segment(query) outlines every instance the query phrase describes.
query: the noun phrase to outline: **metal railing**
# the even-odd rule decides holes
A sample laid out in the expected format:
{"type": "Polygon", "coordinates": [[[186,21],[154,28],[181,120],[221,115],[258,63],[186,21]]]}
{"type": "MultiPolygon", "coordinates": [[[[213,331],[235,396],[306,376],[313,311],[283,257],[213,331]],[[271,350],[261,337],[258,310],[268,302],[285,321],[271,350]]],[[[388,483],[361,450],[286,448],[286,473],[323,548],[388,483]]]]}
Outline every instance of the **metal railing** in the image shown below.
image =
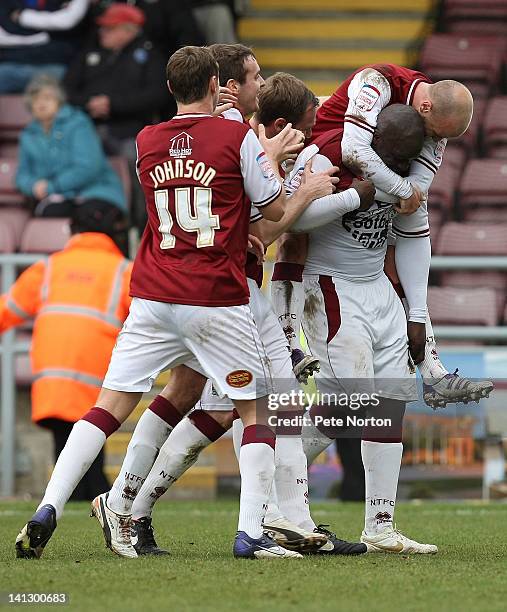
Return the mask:
{"type": "MultiPolygon", "coordinates": [[[[0,496],[11,496],[14,492],[15,466],[15,431],[16,409],[15,355],[30,352],[30,343],[26,341],[16,341],[15,331],[10,330],[0,336],[1,382],[0,398],[1,402],[0,425],[1,429],[1,463],[0,496]]],[[[432,270],[500,270],[507,271],[507,257],[452,257],[434,256],[431,263],[432,270]]],[[[435,326],[435,336],[440,339],[480,340],[507,341],[507,326],[488,327],[474,326],[435,326]]],[[[47,255],[27,254],[0,254],[1,292],[6,293],[14,282],[19,268],[25,267],[47,257],[47,255]]]]}

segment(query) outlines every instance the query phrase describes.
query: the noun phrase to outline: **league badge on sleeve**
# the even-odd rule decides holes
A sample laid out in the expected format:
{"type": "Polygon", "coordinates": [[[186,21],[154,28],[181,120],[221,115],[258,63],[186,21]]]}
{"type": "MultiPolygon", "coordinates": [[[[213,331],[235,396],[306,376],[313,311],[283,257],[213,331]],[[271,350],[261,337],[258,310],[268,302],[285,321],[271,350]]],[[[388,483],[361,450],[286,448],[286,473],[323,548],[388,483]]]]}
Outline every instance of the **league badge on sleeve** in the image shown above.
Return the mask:
{"type": "Polygon", "coordinates": [[[260,168],[263,175],[266,179],[271,179],[275,178],[275,174],[272,168],[271,164],[264,151],[255,158],[260,168]]]}
{"type": "Polygon", "coordinates": [[[377,101],[380,97],[380,92],[377,88],[370,84],[364,83],[359,93],[354,101],[355,106],[359,111],[363,112],[367,112],[373,109],[377,101]]]}

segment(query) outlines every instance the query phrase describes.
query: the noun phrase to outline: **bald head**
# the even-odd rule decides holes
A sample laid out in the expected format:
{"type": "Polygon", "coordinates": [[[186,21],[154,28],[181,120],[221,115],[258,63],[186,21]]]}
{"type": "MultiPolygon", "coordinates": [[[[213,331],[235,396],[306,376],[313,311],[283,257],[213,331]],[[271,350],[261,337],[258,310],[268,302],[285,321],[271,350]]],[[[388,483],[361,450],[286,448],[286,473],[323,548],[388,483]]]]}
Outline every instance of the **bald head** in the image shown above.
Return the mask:
{"type": "Polygon", "coordinates": [[[416,94],[413,105],[423,117],[427,135],[436,138],[453,138],[459,136],[465,132],[469,125],[473,114],[473,98],[468,88],[459,82],[452,80],[443,80],[433,84],[428,84],[419,91],[416,90],[416,94]]]}

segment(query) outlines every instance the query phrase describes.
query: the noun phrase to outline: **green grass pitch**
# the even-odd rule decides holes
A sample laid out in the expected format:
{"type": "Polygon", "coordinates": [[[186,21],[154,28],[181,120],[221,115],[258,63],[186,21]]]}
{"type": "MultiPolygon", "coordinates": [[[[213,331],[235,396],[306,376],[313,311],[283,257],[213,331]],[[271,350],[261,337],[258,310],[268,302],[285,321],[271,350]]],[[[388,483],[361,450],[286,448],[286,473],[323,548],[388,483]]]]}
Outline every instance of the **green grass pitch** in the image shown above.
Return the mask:
{"type": "MultiPolygon", "coordinates": [[[[1,609],[15,606],[5,604],[7,592],[67,592],[71,601],[62,609],[125,611],[264,611],[384,611],[413,610],[429,612],[463,610],[505,611],[507,598],[507,504],[399,504],[396,515],[399,528],[408,535],[440,546],[437,556],[408,556],[375,554],[358,557],[314,558],[284,561],[234,560],[231,550],[237,517],[237,502],[219,501],[215,502],[161,502],[156,509],[154,519],[158,544],[170,547],[172,556],[129,560],[116,557],[105,548],[96,520],[88,518],[88,504],[70,503],[42,559],[38,561],[15,560],[13,544],[16,534],[32,513],[34,503],[0,503],[0,589],[3,599],[1,609]]],[[[343,538],[354,539],[360,535],[363,517],[362,504],[314,504],[313,516],[320,523],[329,523],[343,538]]],[[[27,607],[42,609],[61,607],[47,604],[27,607]]]]}

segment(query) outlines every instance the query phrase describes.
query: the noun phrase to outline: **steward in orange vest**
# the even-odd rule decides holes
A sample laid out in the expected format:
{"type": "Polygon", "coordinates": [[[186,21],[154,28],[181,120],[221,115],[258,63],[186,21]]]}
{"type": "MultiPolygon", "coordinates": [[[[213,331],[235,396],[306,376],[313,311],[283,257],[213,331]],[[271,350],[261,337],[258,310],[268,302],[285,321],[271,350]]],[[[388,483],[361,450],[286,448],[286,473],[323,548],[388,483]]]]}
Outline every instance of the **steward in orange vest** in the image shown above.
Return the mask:
{"type": "MultiPolygon", "coordinates": [[[[32,421],[53,430],[57,457],[73,426],[96,402],[117,336],[128,313],[130,302],[129,289],[132,264],[123,255],[110,236],[114,234],[111,219],[104,218],[101,210],[84,206],[78,210],[71,226],[73,235],[64,249],[34,264],[22,273],[6,295],[0,296],[0,333],[31,318],[35,318],[32,338],[31,359],[34,381],[32,387],[32,421]]],[[[105,481],[106,489],[87,493],[83,498],[90,499],[108,488],[105,481]]]]}

